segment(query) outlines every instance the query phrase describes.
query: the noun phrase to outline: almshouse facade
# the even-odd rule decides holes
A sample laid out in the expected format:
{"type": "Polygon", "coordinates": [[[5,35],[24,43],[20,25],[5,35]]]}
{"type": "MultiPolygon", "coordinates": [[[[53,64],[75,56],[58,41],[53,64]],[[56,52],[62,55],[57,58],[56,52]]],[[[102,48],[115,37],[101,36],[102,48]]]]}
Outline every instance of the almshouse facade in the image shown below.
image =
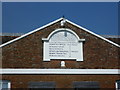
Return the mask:
{"type": "Polygon", "coordinates": [[[117,44],[107,39],[88,30],[66,19],[62,18],[61,18],[48,24],[44,26],[30,32],[1,45],[2,51],[2,70],[1,72],[3,83],[0,83],[4,86],[2,87],[15,88],[69,88],[92,88],[96,89],[105,88],[119,88],[120,79],[119,74],[120,64],[119,66],[120,60],[119,52],[120,48],[120,45],[117,44]]]}

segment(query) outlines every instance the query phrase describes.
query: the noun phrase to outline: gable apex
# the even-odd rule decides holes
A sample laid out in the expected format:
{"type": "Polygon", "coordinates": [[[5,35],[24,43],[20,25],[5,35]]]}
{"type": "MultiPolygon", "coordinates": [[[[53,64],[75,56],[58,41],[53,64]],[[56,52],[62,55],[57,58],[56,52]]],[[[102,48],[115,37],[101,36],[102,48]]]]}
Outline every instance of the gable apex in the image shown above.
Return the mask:
{"type": "Polygon", "coordinates": [[[13,42],[25,37],[31,34],[40,30],[49,26],[62,20],[64,20],[69,23],[79,28],[80,28],[86,32],[87,32],[105,41],[115,46],[120,47],[120,45],[117,44],[99,35],[94,33],[94,32],[91,31],[81,26],[74,23],[67,19],[62,17],[63,18],[60,18],[56,20],[41,27],[34,30],[23,35],[19,37],[9,41],[1,45],[0,46],[1,47],[5,46],[13,42]]]}

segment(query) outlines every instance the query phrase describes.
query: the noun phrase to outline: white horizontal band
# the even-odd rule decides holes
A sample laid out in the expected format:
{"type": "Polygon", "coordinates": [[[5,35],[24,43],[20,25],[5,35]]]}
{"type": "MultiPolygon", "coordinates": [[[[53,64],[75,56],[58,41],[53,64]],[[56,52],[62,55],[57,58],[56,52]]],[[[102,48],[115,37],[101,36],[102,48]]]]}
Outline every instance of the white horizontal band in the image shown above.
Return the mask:
{"type": "Polygon", "coordinates": [[[0,69],[0,74],[113,74],[117,75],[120,74],[120,69],[0,69]]]}

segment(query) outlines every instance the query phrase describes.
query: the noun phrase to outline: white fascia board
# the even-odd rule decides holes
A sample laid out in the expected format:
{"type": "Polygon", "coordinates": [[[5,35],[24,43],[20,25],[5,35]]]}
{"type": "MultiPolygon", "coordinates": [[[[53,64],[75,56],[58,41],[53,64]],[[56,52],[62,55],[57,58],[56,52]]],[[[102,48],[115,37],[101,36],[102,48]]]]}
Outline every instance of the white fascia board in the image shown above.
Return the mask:
{"type": "Polygon", "coordinates": [[[46,27],[51,25],[63,19],[64,18],[59,18],[61,19],[58,19],[52,22],[41,27],[34,30],[23,35],[19,37],[9,41],[1,45],[0,44],[0,48],[13,42],[25,37],[26,36],[38,31],[44,28],[46,28],[46,27]]]}
{"type": "Polygon", "coordinates": [[[98,37],[99,38],[104,40],[110,43],[111,44],[112,44],[120,48],[120,45],[117,44],[101,36],[97,34],[96,34],[93,32],[83,27],[72,22],[66,19],[66,21],[70,23],[75,26],[77,26],[77,27],[82,29],[87,32],[93,35],[98,37]]]}
{"type": "MultiPolygon", "coordinates": [[[[0,44],[0,48],[13,42],[25,37],[26,36],[31,34],[44,28],[46,28],[46,27],[51,25],[65,18],[61,18],[59,19],[58,19],[48,24],[36,29],[21,36],[12,40],[5,43],[1,45],[0,44]]],[[[73,25],[77,26],[77,27],[82,29],[87,32],[91,33],[91,34],[100,38],[118,47],[120,47],[120,45],[117,44],[99,35],[94,33],[94,32],[91,31],[87,29],[82,27],[82,26],[76,24],[66,19],[66,21],[72,24],[73,25]]],[[[44,39],[45,38],[41,39],[44,40],[44,39]]]]}
{"type": "Polygon", "coordinates": [[[101,74],[114,75],[119,75],[120,73],[119,74],[120,69],[2,69],[2,73],[1,71],[0,74],[4,75],[11,74],[11,75],[18,74],[29,74],[27,75],[32,74],[36,74],[34,75],[39,74],[46,74],[51,75],[55,74],[55,75],[59,74],[64,75],[77,75],[90,74],[90,75],[94,74],[103,75],[101,74]]]}

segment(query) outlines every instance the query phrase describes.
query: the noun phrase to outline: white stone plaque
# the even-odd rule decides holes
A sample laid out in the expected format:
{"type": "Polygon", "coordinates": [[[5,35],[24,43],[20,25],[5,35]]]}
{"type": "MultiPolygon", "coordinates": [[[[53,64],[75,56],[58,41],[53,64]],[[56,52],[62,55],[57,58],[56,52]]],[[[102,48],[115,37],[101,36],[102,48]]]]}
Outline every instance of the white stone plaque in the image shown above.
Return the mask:
{"type": "Polygon", "coordinates": [[[72,59],[70,60],[74,59],[78,61],[83,61],[83,45],[82,41],[84,41],[84,39],[79,39],[79,38],[72,30],[64,28],[59,28],[61,29],[58,29],[52,32],[48,37],[49,38],[43,38],[44,42],[44,48],[43,53],[44,51],[43,61],[50,61],[50,59],[62,59],[67,60],[68,58],[68,60],[72,59]]]}

